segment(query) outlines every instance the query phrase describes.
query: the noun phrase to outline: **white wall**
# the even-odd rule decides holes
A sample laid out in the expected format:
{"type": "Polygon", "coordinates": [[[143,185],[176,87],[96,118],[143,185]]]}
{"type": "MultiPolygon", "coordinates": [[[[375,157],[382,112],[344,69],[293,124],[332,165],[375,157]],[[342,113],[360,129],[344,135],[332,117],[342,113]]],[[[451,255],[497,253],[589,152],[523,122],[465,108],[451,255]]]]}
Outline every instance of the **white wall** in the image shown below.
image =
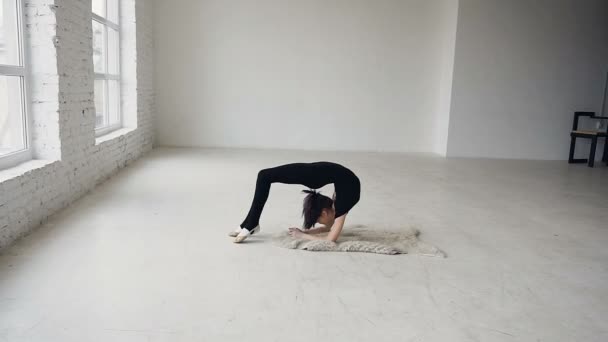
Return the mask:
{"type": "Polygon", "coordinates": [[[439,59],[438,64],[438,68],[437,93],[435,123],[433,127],[434,145],[434,152],[442,156],[447,155],[452,88],[453,82],[453,73],[457,26],[459,1],[457,0],[448,0],[441,6],[440,15],[435,23],[440,29],[439,50],[438,55],[439,59]]]}
{"type": "Polygon", "coordinates": [[[154,98],[152,16],[149,0],[123,0],[121,8],[125,53],[122,67],[127,79],[123,86],[137,90],[133,91],[134,98],[126,98],[123,113],[128,119],[129,128],[120,130],[101,139],[96,139],[94,134],[95,118],[93,87],[94,79],[92,53],[91,0],[26,0],[27,43],[30,47],[32,74],[28,83],[31,93],[29,112],[31,119],[32,147],[36,159],[10,169],[0,170],[0,250],[45,221],[48,217],[88,192],[96,185],[152,148],[154,137],[154,98]]]}
{"type": "Polygon", "coordinates": [[[448,156],[457,156],[538,159],[567,159],[572,114],[576,110],[599,111],[605,74],[608,69],[608,0],[461,0],[459,8],[448,146],[448,156]]]}
{"type": "Polygon", "coordinates": [[[457,0],[374,0],[229,0],[156,0],[158,102],[159,107],[158,140],[161,145],[353,150],[410,151],[445,151],[445,143],[436,131],[438,110],[446,114],[446,90],[439,84],[451,84],[451,71],[442,67],[447,63],[443,57],[446,41],[454,40],[454,31],[445,28],[455,25],[457,0]],[[443,23],[447,15],[452,16],[447,25],[443,23]]]}

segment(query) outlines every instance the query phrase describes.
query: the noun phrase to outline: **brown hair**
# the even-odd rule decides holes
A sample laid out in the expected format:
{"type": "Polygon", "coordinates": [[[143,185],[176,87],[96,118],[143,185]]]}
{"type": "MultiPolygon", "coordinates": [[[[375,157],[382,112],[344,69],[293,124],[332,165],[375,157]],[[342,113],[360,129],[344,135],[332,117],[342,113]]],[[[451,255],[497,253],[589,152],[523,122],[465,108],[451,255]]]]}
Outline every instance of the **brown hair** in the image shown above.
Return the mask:
{"type": "Polygon", "coordinates": [[[307,229],[313,227],[322,213],[323,209],[331,209],[333,205],[333,200],[326,196],[319,193],[315,190],[309,189],[311,190],[303,190],[302,192],[307,194],[303,201],[303,208],[302,215],[304,218],[303,228],[307,229]]]}

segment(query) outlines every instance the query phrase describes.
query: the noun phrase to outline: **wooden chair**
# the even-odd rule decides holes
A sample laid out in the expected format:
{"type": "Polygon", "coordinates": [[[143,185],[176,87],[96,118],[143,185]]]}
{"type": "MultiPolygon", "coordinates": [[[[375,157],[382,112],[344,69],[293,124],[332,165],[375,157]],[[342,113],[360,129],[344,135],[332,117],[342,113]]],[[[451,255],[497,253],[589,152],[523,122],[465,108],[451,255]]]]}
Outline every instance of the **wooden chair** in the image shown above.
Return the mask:
{"type": "MultiPolygon", "coordinates": [[[[598,138],[608,138],[608,127],[605,131],[593,130],[578,130],[579,117],[587,117],[594,120],[608,120],[608,117],[602,116],[596,116],[594,112],[575,112],[574,117],[572,130],[570,134],[571,138],[569,157],[568,162],[571,163],[587,163],[589,167],[594,167],[595,156],[598,138]],[[591,139],[591,145],[588,159],[578,159],[574,158],[575,146],[577,138],[591,139]]],[[[608,141],[604,147],[602,161],[608,164],[608,141]]]]}

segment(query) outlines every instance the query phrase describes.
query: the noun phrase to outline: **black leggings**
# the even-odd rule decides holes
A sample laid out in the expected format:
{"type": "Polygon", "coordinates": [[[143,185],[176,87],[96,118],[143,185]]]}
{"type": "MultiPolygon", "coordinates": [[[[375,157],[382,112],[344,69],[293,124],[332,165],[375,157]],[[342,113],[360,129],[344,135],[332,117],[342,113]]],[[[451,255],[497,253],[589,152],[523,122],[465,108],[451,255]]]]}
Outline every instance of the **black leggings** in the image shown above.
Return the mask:
{"type": "Polygon", "coordinates": [[[241,228],[245,228],[251,230],[259,225],[259,221],[264,207],[269,195],[270,190],[272,183],[298,184],[295,177],[298,173],[296,168],[291,168],[286,165],[273,168],[261,170],[258,174],[256,184],[255,193],[251,207],[247,216],[241,225],[241,228]]]}
{"type": "Polygon", "coordinates": [[[317,189],[327,184],[334,183],[337,197],[335,205],[336,209],[336,218],[345,214],[359,201],[360,185],[359,180],[351,171],[340,165],[327,162],[319,162],[317,163],[301,163],[289,164],[262,170],[258,173],[255,192],[252,204],[248,214],[244,221],[242,222],[241,227],[251,230],[258,226],[261,215],[269,194],[272,183],[295,184],[300,184],[313,189],[317,189]]]}

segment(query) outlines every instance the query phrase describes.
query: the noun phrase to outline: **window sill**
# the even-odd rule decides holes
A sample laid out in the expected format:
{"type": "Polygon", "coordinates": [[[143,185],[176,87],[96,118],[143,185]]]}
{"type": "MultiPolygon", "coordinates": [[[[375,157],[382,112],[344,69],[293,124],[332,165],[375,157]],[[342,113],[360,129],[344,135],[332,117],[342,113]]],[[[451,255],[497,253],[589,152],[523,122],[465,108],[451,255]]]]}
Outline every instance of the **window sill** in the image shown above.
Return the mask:
{"type": "Polygon", "coordinates": [[[11,153],[0,156],[0,171],[12,168],[33,159],[32,158],[31,150],[25,149],[24,150],[11,153]]]}
{"type": "Polygon", "coordinates": [[[59,161],[51,160],[30,160],[17,165],[13,167],[2,170],[0,170],[0,184],[7,181],[20,177],[27,173],[50,165],[59,161]]]}
{"type": "Polygon", "coordinates": [[[128,127],[123,127],[103,135],[96,138],[95,143],[95,145],[97,145],[125,136],[130,133],[136,130],[136,128],[128,127]]]}

